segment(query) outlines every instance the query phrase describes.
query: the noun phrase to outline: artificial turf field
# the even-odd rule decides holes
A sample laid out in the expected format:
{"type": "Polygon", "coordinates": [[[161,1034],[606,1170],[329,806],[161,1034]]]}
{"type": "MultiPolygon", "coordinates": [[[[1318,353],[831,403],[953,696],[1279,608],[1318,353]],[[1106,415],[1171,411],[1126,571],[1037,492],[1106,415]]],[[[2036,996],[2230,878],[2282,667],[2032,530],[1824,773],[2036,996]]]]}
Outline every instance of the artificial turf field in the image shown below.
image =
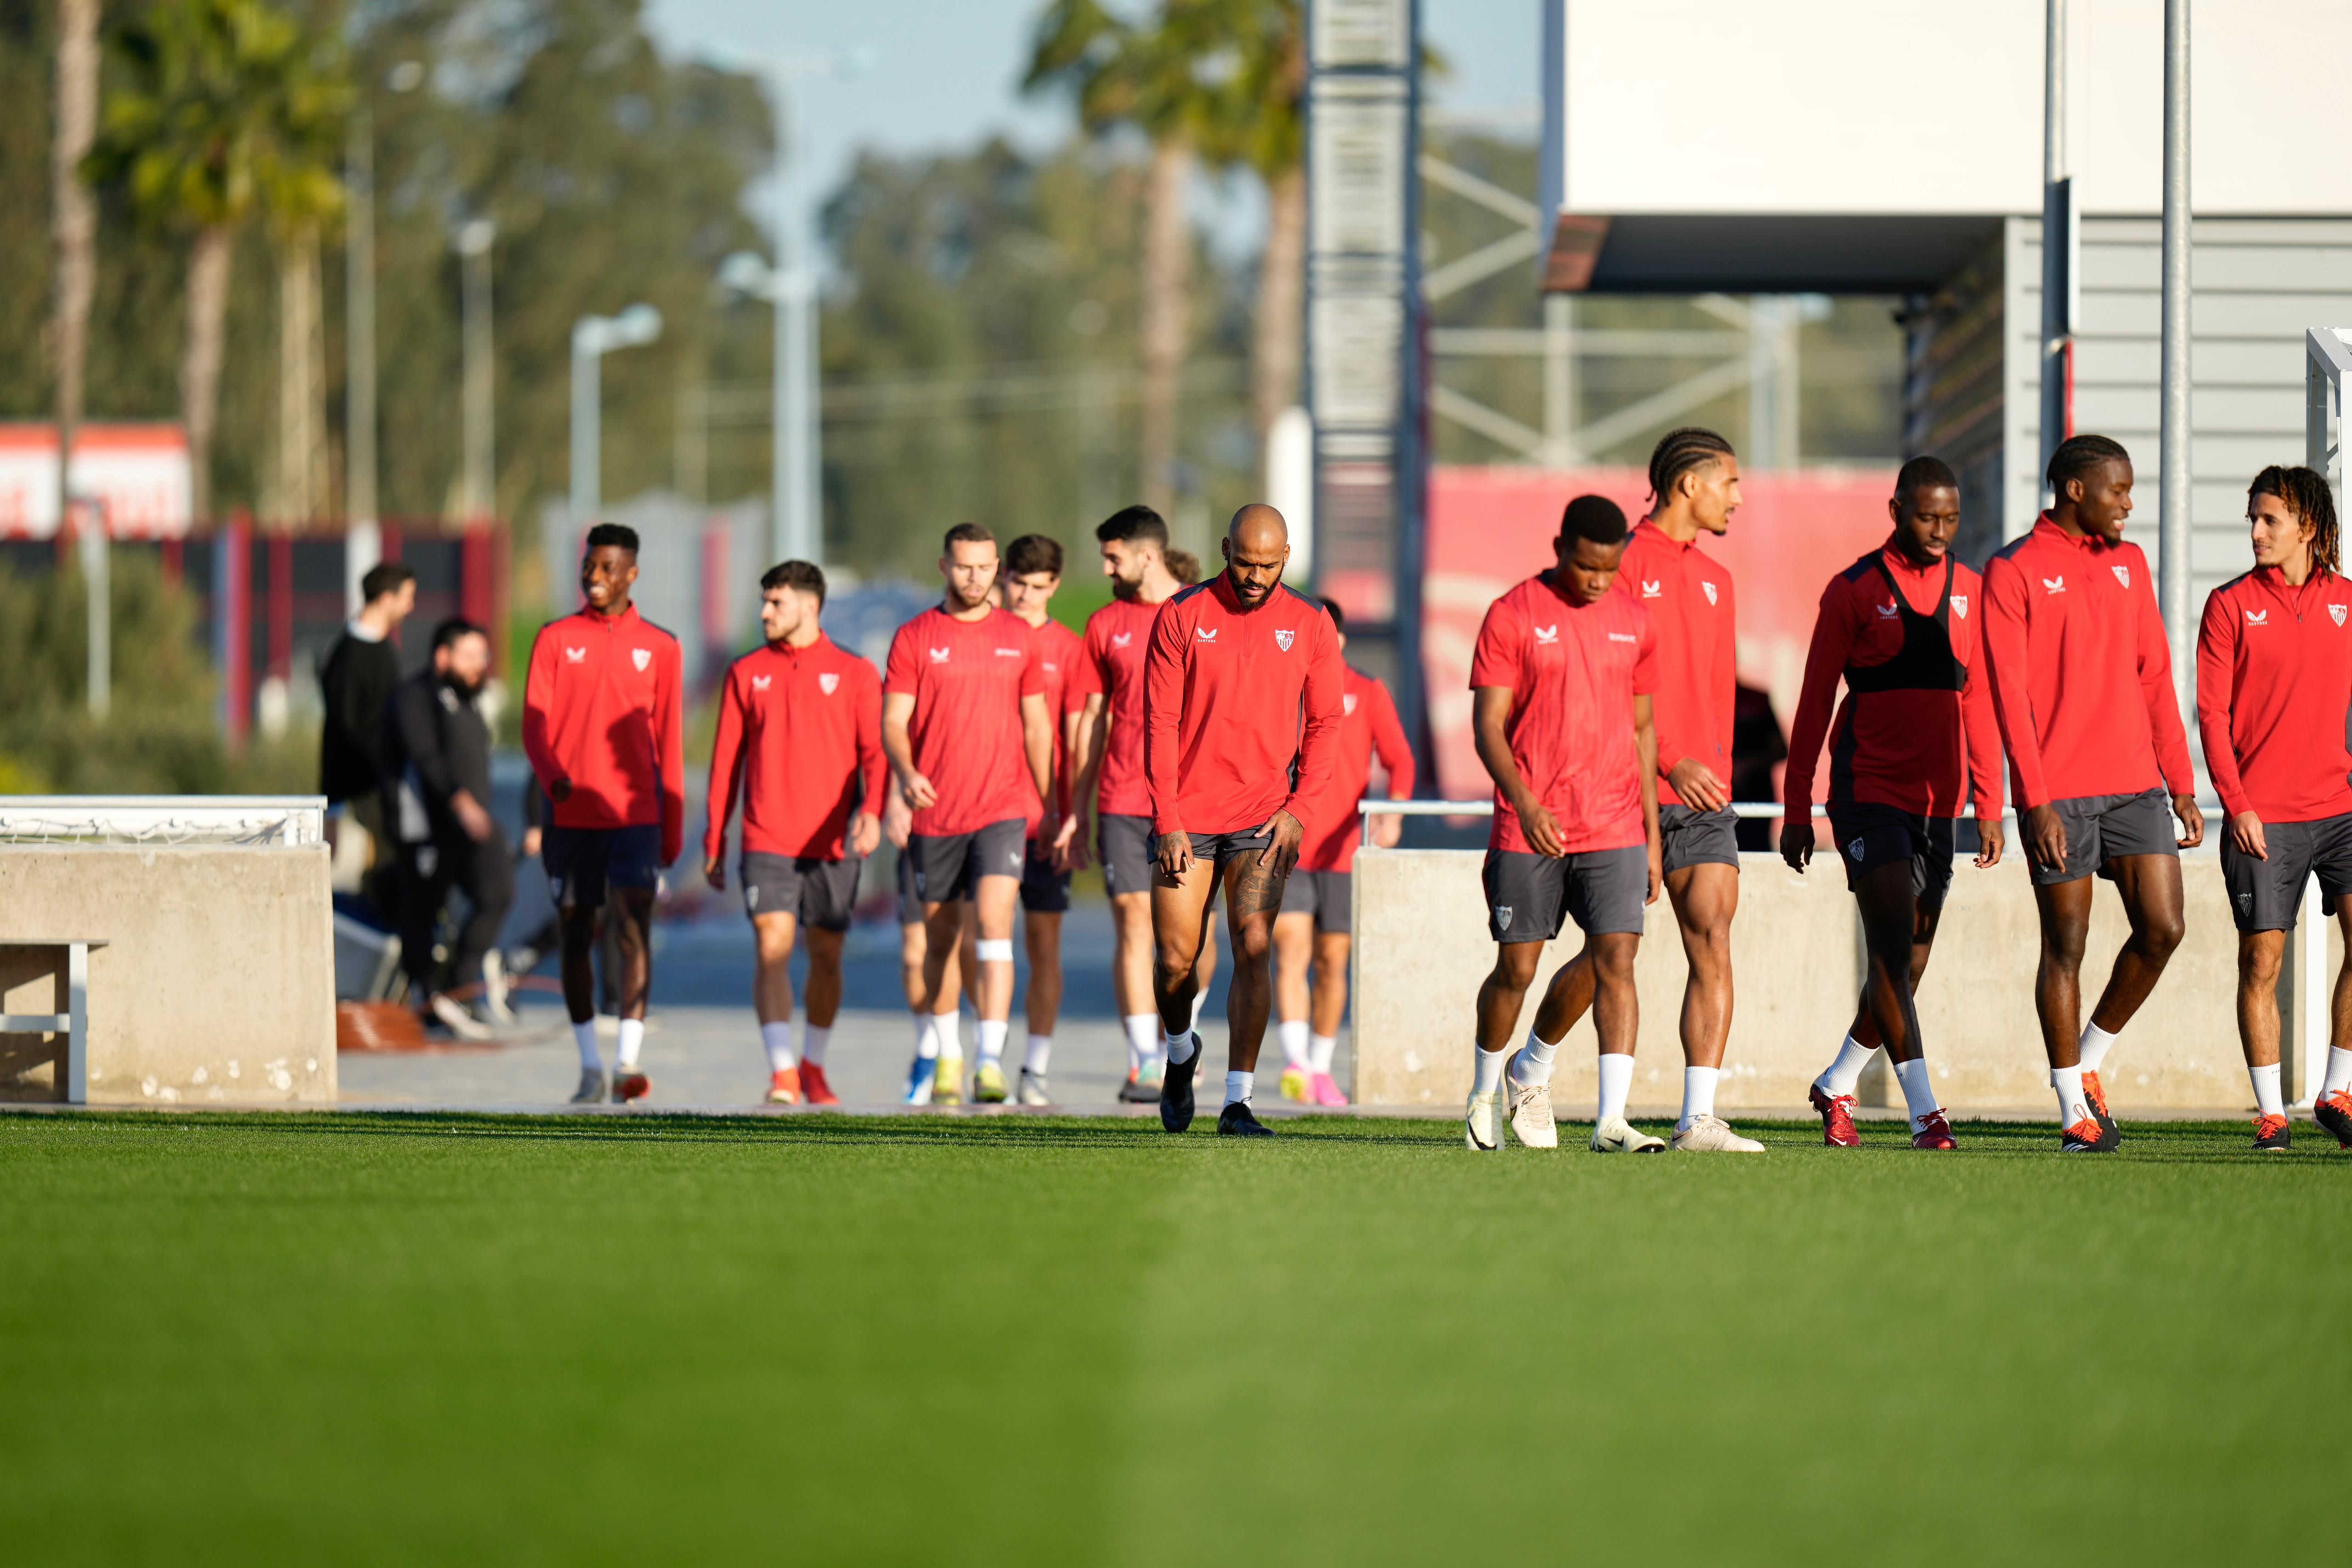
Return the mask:
{"type": "Polygon", "coordinates": [[[2132,1124],[2117,1155],[2058,1157],[2051,1127],[1962,1124],[1958,1155],[1913,1154],[1891,1124],[1865,1124],[1864,1151],[1824,1151],[1813,1126],[1766,1125],[1764,1157],[1599,1158],[1574,1149],[1471,1157],[1452,1122],[1308,1119],[1256,1145],[1127,1120],[80,1114],[0,1117],[0,1441],[7,1562],[1055,1563],[1444,1562],[1528,1549],[1545,1560],[2342,1563],[2352,1160],[2305,1122],[2292,1155],[2254,1157],[2244,1124],[2132,1124]]]}

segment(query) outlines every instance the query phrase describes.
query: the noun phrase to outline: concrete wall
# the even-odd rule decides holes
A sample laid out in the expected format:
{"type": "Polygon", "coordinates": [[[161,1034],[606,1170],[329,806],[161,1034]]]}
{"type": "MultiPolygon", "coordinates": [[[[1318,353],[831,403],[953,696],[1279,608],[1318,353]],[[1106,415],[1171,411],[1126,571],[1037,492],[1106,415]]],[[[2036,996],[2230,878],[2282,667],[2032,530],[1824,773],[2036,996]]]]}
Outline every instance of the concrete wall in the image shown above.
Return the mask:
{"type": "MultiPolygon", "coordinates": [[[[1355,870],[1354,1098],[1366,1104],[1457,1104],[1468,1092],[1475,993],[1493,961],[1475,852],[1360,851],[1355,870]]],[[[1727,1108],[1802,1107],[1811,1080],[1827,1064],[1853,1015],[1861,975],[1858,921],[1834,856],[1820,858],[1801,879],[1769,854],[1744,856],[1740,908],[1733,932],[1737,1000],[1718,1103],[1727,1108]]],[[[1960,1114],[2007,1108],[2053,1110],[2032,993],[2039,942],[2031,884],[2019,855],[1985,873],[1961,863],[1919,1001],[1921,1029],[1946,1105],[1960,1114]]],[[[2110,1057],[2102,1077],[2118,1113],[2158,1108],[2237,1108],[2251,1103],[2234,1026],[2235,942],[2215,856],[2184,857],[2189,934],[2157,991],[2110,1057]]],[[[1680,1101],[1679,1008],[1686,970],[1668,904],[1654,904],[1637,967],[1641,1017],[1633,1103],[1664,1106],[1680,1101]]],[[[1589,1016],[1563,1051],[1554,1082],[1555,1101],[1568,1115],[1589,1115],[1598,1090],[1589,1016]]],[[[2086,1017],[2126,932],[2117,899],[2101,888],[2084,971],[2086,1017]]],[[[1519,1029],[1530,1023],[1540,988],[1581,944],[1572,923],[1548,951],[1519,1029]]],[[[1864,1082],[1864,1103],[1900,1103],[1889,1074],[1875,1071],[1864,1082]]]]}
{"type": "MultiPolygon", "coordinates": [[[[67,845],[0,845],[0,946],[12,940],[87,937],[110,943],[91,955],[88,1086],[90,1103],[168,1104],[332,1103],[337,1097],[328,850],[322,847],[67,845]]],[[[61,1098],[56,1049],[36,1036],[0,1036],[0,1099],[61,1098]]],[[[21,958],[0,968],[8,1011],[62,1010],[50,979],[21,958]]]]}

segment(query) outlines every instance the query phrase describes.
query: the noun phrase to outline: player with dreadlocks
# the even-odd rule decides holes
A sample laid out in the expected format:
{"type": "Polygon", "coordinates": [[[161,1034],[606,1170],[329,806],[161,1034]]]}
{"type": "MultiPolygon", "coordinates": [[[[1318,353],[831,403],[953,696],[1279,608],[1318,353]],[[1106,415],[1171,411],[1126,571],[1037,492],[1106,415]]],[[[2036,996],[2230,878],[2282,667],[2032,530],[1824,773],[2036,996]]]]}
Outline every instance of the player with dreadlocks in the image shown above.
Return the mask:
{"type": "Polygon", "coordinates": [[[2174,695],[2167,638],[2143,552],[2121,537],[2132,507],[2133,465],[2124,447],[2108,437],[2084,434],[2059,444],[2046,470],[2053,499],[2030,532],[1993,554],[1985,570],[1986,637],[2000,729],[2012,766],[2013,793],[2039,909],[2042,945],[2034,994],[2067,1152],[2108,1152],[2119,1140],[2097,1076],[2107,1051],[2152,990],[2184,933],[2179,851],[2201,843],[2204,832],[2183,726],[2174,695]],[[2080,1027],[2080,970],[2092,911],[2094,873],[2116,883],[2131,928],[2088,1025],[2080,1027]],[[2177,841],[2167,820],[2168,798],[2183,831],[2177,841]]]}
{"type": "MultiPolygon", "coordinates": [[[[1738,851],[1728,789],[1736,709],[1736,616],[1731,575],[1696,543],[1701,534],[1723,535],[1740,499],[1738,463],[1729,442],[1710,429],[1685,426],[1661,439],[1650,459],[1651,511],[1632,532],[1614,587],[1650,612],[1656,632],[1658,682],[1653,701],[1664,874],[1689,967],[1680,1026],[1686,1063],[1682,1113],[1671,1144],[1675,1150],[1760,1152],[1762,1145],[1738,1135],[1714,1113],[1714,1100],[1734,1002],[1729,934],[1738,900],[1738,851]]],[[[1622,1105],[1603,1104],[1601,1114],[1622,1116],[1622,1105]]]]}
{"type": "MultiPolygon", "coordinates": [[[[2338,525],[2329,485],[2312,468],[2270,466],[2260,471],[2250,487],[2247,514],[2254,567],[2210,593],[2198,643],[2198,713],[2209,770],[2229,821],[2220,844],[2224,877],[2239,936],[2237,1022],[2258,1105],[2254,1148],[2284,1152],[2291,1143],[2280,1078],[2280,1025],[2276,988],[2287,933],[2294,929],[2305,881],[2316,872],[2325,906],[2352,933],[2352,758],[2343,718],[2352,702],[2352,587],[2340,573],[2338,525]]],[[[2315,1118],[2352,1149],[2352,965],[2338,975],[2325,1080],[2315,1097],[2315,1118]]]]}

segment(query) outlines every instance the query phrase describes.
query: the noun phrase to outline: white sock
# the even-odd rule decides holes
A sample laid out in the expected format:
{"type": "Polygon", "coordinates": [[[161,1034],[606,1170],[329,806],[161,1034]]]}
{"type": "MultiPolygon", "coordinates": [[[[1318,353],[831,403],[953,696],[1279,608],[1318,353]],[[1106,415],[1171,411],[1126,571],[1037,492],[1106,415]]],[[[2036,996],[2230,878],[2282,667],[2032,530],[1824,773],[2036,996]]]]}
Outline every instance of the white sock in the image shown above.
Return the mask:
{"type": "Polygon", "coordinates": [[[1229,1105],[1238,1103],[1246,1103],[1251,1100],[1254,1090],[1254,1071],[1230,1071],[1226,1073],[1225,1103],[1229,1105]]]}
{"type": "Polygon", "coordinates": [[[1912,1061],[1894,1062],[1894,1070],[1904,1092],[1913,1131],[1916,1133],[1923,1116],[1941,1109],[1937,1101],[1927,1062],[1923,1055],[1912,1061]]]}
{"type": "Polygon", "coordinates": [[[1284,1020],[1277,1023],[1277,1035],[1286,1068],[1306,1069],[1308,1061],[1309,1024],[1304,1020],[1284,1020]]]}
{"type": "Polygon", "coordinates": [[[625,1072],[632,1071],[636,1067],[642,1051],[645,1030],[645,1020],[637,1019],[623,1019],[618,1021],[616,1058],[619,1070],[625,1072]]]}
{"type": "Polygon", "coordinates": [[[937,1035],[930,1014],[919,1011],[913,1014],[916,1040],[916,1053],[919,1060],[935,1060],[938,1054],[937,1035]]]}
{"type": "Polygon", "coordinates": [[[2274,1062],[2267,1065],[2251,1066],[2249,1070],[2260,1113],[2264,1115],[2281,1115],[2284,1113],[2281,1092],[2281,1065],[2274,1062]]]}
{"type": "Polygon", "coordinates": [[[1163,1034],[1160,1051],[1168,1063],[1174,1065],[1181,1065],[1192,1060],[1199,1048],[1198,1036],[1189,1029],[1183,1035],[1172,1037],[1163,1034]]]}
{"type": "Polygon", "coordinates": [[[1849,1033],[1843,1038],[1836,1059],[1813,1082],[1827,1097],[1853,1096],[1860,1075],[1879,1048],[1875,1046],[1864,1047],[1849,1033]]]}
{"type": "Polygon", "coordinates": [[[1200,1019],[1207,1000],[1206,987],[1197,991],[1192,1008],[1190,1027],[1197,1032],[1200,1019]]]}
{"type": "Polygon", "coordinates": [[[1125,1015],[1122,1020],[1127,1037],[1130,1070],[1139,1071],[1148,1063],[1157,1060],[1160,1054],[1161,1036],[1159,1017],[1153,1013],[1125,1015]]]}
{"type": "Polygon", "coordinates": [[[1525,1045],[1511,1061],[1510,1074],[1514,1081],[1527,1086],[1547,1085],[1551,1080],[1559,1042],[1545,1043],[1532,1029],[1525,1045]]]}
{"type": "Polygon", "coordinates": [[[1504,1071],[1511,1054],[1509,1049],[1490,1052],[1474,1046],[1474,1082],[1472,1092],[1474,1096],[1493,1093],[1499,1088],[1504,1071]]]}
{"type": "Polygon", "coordinates": [[[1310,1072],[1327,1074],[1330,1071],[1336,1048],[1336,1035],[1310,1035],[1308,1063],[1310,1072]]]}
{"type": "Polygon", "coordinates": [[[1720,1069],[1686,1066],[1682,1113],[1676,1130],[1687,1129],[1698,1117],[1713,1114],[1717,1085],[1720,1073],[1720,1069]]]}
{"type": "Polygon", "coordinates": [[[594,1022],[592,1020],[572,1024],[572,1028],[582,1066],[586,1070],[602,1071],[602,1062],[596,1038],[594,1022]]]}
{"type": "Polygon", "coordinates": [[[772,1072],[779,1072],[794,1069],[796,1061],[792,1041],[792,1023],[787,1021],[763,1022],[759,1027],[772,1072]]]}
{"type": "Polygon", "coordinates": [[[1047,1072],[1053,1044],[1053,1036],[1030,1033],[1026,1037],[1023,1067],[1027,1072],[1042,1077],[1047,1072]]]}
{"type": "Polygon", "coordinates": [[[1600,1087],[1598,1114],[1601,1120],[1623,1116],[1632,1083],[1635,1059],[1630,1054],[1604,1052],[1597,1057],[1600,1087]]]}
{"type": "Polygon", "coordinates": [[[961,1060],[964,1054],[961,1031],[961,1011],[932,1015],[932,1028],[935,1043],[935,1052],[938,1056],[961,1060]]]}
{"type": "Polygon", "coordinates": [[[979,1061],[984,1063],[1001,1061],[1009,1030],[1009,1022],[1005,1020],[983,1020],[979,1021],[977,1031],[977,1045],[979,1061]]]}
{"type": "Polygon", "coordinates": [[[2080,1067],[2086,1071],[2098,1071],[2110,1047],[2119,1039],[2119,1035],[2103,1030],[2094,1022],[2085,1022],[2079,1039],[2080,1067]]]}
{"type": "Polygon", "coordinates": [[[801,1042],[800,1056],[807,1065],[822,1068],[825,1062],[831,1028],[810,1025],[803,1020],[800,1033],[801,1042]]]}
{"type": "Polygon", "coordinates": [[[2062,1128],[2092,1117],[2082,1087],[2082,1067],[2052,1069],[2051,1079],[2058,1101],[2062,1128]]]}
{"type": "Polygon", "coordinates": [[[2352,1090],[2352,1050],[2331,1046],[2321,1092],[2323,1096],[2342,1091],[2352,1090]]]}

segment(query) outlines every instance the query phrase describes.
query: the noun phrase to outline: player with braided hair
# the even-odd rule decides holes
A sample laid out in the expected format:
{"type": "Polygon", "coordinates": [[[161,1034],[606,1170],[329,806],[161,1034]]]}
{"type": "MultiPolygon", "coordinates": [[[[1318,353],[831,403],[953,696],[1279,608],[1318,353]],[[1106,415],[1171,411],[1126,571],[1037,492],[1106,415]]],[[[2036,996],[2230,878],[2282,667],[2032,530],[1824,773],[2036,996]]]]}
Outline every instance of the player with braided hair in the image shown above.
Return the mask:
{"type": "MultiPolygon", "coordinates": [[[[2284,1151],[2291,1142],[2280,1079],[2277,977],[2305,882],[2315,871],[2326,907],[2352,935],[2352,757],[2343,719],[2352,698],[2352,586],[2339,574],[2337,521],[2329,486],[2308,466],[2262,469],[2250,486],[2247,514],[2255,566],[2213,591],[2206,604],[2198,643],[2198,714],[2210,772],[2229,820],[2220,853],[2240,946],[2237,1015],[2243,1051],[2258,1103],[2255,1150],[2284,1151]]],[[[2338,976],[2325,1080],[2315,1097],[2315,1118],[2347,1148],[2352,1142],[2352,968],[2338,976]]]]}
{"type": "Polygon", "coordinates": [[[2204,832],[2182,721],[2175,700],[2167,640],[2144,554],[2121,536],[2131,509],[2132,465],[2126,449],[2106,436],[2084,434],[2062,442],[2047,466],[2053,500],[2029,533],[1993,554],[1985,570],[1986,637],[2000,730],[2011,760],[2014,791],[2042,926],[2035,998],[2067,1152],[2107,1152],[2119,1141],[2097,1075],[2109,1047],[2148,997],[2184,933],[2179,851],[2201,843],[2204,832]],[[2090,922],[2094,873],[2116,883],[2131,928],[2088,1025],[2080,1027],[2080,968],[2090,922]],[[2167,820],[2168,798],[2182,831],[2177,841],[2167,820]]]}
{"type": "Polygon", "coordinates": [[[1652,510],[1633,531],[1613,588],[1649,612],[1656,630],[1658,673],[1654,706],[1658,801],[1664,874],[1690,969],[1680,1021],[1686,1063],[1682,1113],[1672,1143],[1675,1150],[1757,1152],[1763,1145],[1738,1135],[1714,1113],[1714,1095],[1728,1034],[1733,998],[1729,935],[1738,899],[1738,852],[1728,787],[1736,713],[1736,612],[1730,573],[1696,545],[1700,534],[1722,535],[1740,500],[1738,463],[1729,442],[1715,431],[1694,426],[1673,430],[1657,444],[1649,463],[1652,510]]]}

